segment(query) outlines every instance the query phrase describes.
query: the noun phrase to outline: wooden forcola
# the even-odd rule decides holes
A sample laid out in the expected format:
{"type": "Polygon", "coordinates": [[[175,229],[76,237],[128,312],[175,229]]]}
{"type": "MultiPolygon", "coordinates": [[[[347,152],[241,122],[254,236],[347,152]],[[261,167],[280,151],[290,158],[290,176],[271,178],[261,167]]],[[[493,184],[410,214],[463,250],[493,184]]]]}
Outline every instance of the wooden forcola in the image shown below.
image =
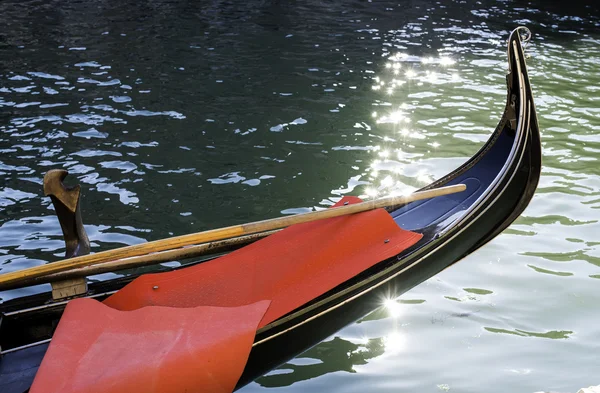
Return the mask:
{"type": "MultiPolygon", "coordinates": [[[[66,248],[66,253],[65,258],[70,258],[89,254],[90,250],[90,242],[82,222],[80,200],[81,202],[80,194],[81,188],[79,184],[73,187],[66,187],[63,181],[69,173],[65,170],[59,169],[54,169],[47,172],[43,180],[43,186],[44,194],[50,197],[54,207],[62,230],[66,248]]],[[[87,292],[87,280],[80,277],[78,278],[71,278],[61,281],[56,281],[52,282],[52,297],[56,300],[83,294],[87,292]]]]}

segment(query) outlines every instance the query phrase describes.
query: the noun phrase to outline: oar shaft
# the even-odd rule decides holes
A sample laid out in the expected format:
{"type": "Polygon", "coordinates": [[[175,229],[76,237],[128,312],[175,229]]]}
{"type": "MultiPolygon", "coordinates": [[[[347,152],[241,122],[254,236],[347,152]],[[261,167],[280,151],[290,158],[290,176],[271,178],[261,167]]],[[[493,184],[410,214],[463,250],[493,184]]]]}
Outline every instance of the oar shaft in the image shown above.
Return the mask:
{"type": "Polygon", "coordinates": [[[123,270],[178,260],[193,258],[209,254],[212,255],[223,252],[232,251],[278,232],[280,230],[273,230],[234,238],[217,241],[176,249],[163,251],[158,253],[136,256],[129,258],[110,261],[56,273],[20,282],[20,285],[24,286],[90,276],[103,273],[123,270]]]}
{"type": "Polygon", "coordinates": [[[467,188],[464,184],[438,188],[397,197],[386,197],[366,202],[319,211],[306,213],[220,228],[197,233],[168,238],[149,242],[67,259],[47,264],[0,275],[0,290],[17,287],[23,281],[61,272],[85,267],[116,260],[193,245],[283,228],[291,225],[357,213],[392,205],[401,205],[418,200],[426,199],[461,192],[467,188]]]}

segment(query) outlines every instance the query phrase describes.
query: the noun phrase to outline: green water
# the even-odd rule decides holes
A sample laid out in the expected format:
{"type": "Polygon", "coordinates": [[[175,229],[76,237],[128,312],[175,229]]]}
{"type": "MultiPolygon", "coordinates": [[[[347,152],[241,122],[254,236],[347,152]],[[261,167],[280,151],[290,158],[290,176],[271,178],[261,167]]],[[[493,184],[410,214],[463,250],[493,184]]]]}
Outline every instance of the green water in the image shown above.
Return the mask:
{"type": "MultiPolygon", "coordinates": [[[[234,1],[226,2],[130,2],[5,1],[0,4],[0,190],[0,274],[58,259],[65,251],[49,200],[41,196],[41,177],[50,168],[66,168],[84,188],[83,215],[95,251],[221,226],[327,207],[342,195],[380,195],[419,188],[461,164],[481,146],[497,123],[505,102],[505,42],[511,29],[522,24],[532,29],[533,38],[526,48],[543,141],[543,173],[538,190],[528,209],[507,231],[475,253],[243,389],[247,392],[285,391],[380,392],[571,392],[600,382],[600,326],[600,168],[597,158],[600,151],[600,19],[598,6],[591,2],[451,1],[349,2],[234,1]]],[[[4,300],[41,290],[32,288],[0,294],[4,300]]]]}

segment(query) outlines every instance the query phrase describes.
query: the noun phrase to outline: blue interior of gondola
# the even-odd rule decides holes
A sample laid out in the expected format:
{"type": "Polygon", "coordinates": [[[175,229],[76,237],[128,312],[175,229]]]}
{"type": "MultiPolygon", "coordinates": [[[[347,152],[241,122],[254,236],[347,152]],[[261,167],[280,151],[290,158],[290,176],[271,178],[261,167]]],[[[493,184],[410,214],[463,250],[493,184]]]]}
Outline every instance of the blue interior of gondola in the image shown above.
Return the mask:
{"type": "Polygon", "coordinates": [[[500,172],[508,157],[514,142],[514,133],[509,133],[505,128],[491,147],[476,164],[450,181],[445,185],[465,184],[468,188],[462,192],[420,201],[413,202],[390,213],[396,222],[401,228],[422,233],[435,233],[447,225],[462,212],[469,208],[486,190],[500,172]]]}

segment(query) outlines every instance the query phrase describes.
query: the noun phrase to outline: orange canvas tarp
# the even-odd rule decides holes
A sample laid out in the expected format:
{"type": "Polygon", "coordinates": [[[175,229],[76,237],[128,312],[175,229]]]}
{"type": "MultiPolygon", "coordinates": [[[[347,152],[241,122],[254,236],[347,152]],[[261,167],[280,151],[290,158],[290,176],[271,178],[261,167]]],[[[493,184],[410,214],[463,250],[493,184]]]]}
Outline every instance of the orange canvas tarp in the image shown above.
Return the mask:
{"type": "MultiPolygon", "coordinates": [[[[233,307],[268,299],[273,301],[258,327],[262,327],[344,282],[377,263],[399,253],[419,240],[422,235],[400,229],[386,211],[379,209],[358,214],[295,225],[223,257],[177,271],[141,276],[107,299],[104,304],[120,310],[132,310],[151,305],[175,307],[194,307],[201,305],[233,307]]],[[[361,201],[357,198],[345,198],[340,203],[361,201]]]]}
{"type": "Polygon", "coordinates": [[[30,393],[130,393],[134,392],[155,393],[194,393],[198,392],[227,393],[232,392],[243,370],[254,338],[257,325],[269,305],[269,300],[235,308],[209,307],[184,308],[148,307],[129,312],[118,311],[91,299],[76,299],[68,304],[48,350],[38,371],[30,393]]]}

